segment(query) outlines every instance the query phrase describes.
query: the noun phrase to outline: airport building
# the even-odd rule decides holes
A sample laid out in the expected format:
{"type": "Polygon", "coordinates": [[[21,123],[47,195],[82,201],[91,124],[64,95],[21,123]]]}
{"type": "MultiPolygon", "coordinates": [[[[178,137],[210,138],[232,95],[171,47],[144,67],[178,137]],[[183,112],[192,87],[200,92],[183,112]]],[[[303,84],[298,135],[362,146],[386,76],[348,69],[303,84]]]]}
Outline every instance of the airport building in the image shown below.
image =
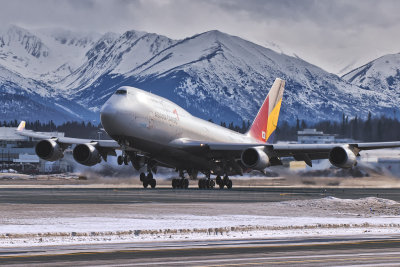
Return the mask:
{"type": "MultiPolygon", "coordinates": [[[[0,172],[11,172],[15,171],[25,173],[46,173],[69,172],[73,171],[72,165],[62,159],[55,162],[48,162],[40,159],[35,152],[35,143],[32,138],[21,136],[15,133],[15,128],[9,127],[0,127],[0,172]]],[[[63,137],[65,133],[55,132],[41,132],[54,137],[63,137]]]]}
{"type": "Polygon", "coordinates": [[[316,129],[305,129],[297,132],[298,138],[298,143],[301,144],[325,144],[334,143],[335,141],[336,135],[332,134],[325,134],[321,131],[317,131],[316,129]]]}
{"type": "Polygon", "coordinates": [[[351,139],[339,139],[336,134],[326,134],[321,131],[317,131],[316,129],[305,129],[297,132],[298,138],[298,143],[301,144],[320,144],[341,143],[349,143],[356,142],[355,140],[351,139]]]}

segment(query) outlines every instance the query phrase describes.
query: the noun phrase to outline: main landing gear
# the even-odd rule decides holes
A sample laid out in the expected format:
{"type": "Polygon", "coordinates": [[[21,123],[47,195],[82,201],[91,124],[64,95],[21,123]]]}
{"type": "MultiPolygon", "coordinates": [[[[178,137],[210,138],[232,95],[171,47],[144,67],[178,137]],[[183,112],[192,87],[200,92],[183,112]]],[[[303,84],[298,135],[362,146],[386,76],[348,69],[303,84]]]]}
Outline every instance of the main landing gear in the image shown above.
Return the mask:
{"type": "Polygon", "coordinates": [[[216,183],[219,185],[220,189],[223,189],[225,185],[228,188],[226,189],[231,189],[232,187],[232,179],[231,181],[227,175],[226,175],[221,179],[222,178],[218,175],[216,178],[216,183]]]}
{"type": "Polygon", "coordinates": [[[226,175],[222,178],[218,175],[216,178],[215,183],[214,181],[210,179],[210,175],[207,175],[207,178],[199,179],[198,185],[199,187],[199,189],[213,189],[216,183],[218,185],[220,189],[222,189],[226,186],[229,189],[233,188],[232,187],[232,179],[231,181],[227,175],[226,175]]]}
{"type": "Polygon", "coordinates": [[[123,165],[121,164],[128,165],[129,161],[128,155],[124,153],[124,154],[121,155],[117,157],[117,161],[118,165],[123,165]]]}
{"type": "Polygon", "coordinates": [[[206,176],[208,178],[199,179],[198,185],[199,187],[199,189],[213,189],[215,185],[215,183],[210,177],[210,173],[206,174],[206,176]]]}
{"type": "Polygon", "coordinates": [[[151,188],[155,188],[156,186],[156,181],[153,177],[153,174],[150,172],[149,172],[146,177],[145,173],[142,172],[140,175],[140,180],[143,184],[143,187],[146,188],[150,185],[151,188]]]}
{"type": "Polygon", "coordinates": [[[173,178],[172,181],[172,188],[175,189],[187,189],[189,185],[189,181],[188,179],[184,177],[184,175],[183,171],[180,171],[179,174],[180,178],[173,178]]]}

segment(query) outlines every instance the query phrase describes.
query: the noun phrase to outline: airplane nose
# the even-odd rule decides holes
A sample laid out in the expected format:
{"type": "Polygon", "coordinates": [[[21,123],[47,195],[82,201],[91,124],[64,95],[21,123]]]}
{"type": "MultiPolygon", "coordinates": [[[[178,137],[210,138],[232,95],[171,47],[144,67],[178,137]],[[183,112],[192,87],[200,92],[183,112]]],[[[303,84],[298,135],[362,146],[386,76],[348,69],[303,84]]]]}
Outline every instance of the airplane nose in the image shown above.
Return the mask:
{"type": "Polygon", "coordinates": [[[115,129],[115,124],[117,117],[117,113],[115,109],[108,103],[106,102],[101,109],[100,114],[100,119],[104,129],[110,135],[112,135],[113,129],[115,129]]]}

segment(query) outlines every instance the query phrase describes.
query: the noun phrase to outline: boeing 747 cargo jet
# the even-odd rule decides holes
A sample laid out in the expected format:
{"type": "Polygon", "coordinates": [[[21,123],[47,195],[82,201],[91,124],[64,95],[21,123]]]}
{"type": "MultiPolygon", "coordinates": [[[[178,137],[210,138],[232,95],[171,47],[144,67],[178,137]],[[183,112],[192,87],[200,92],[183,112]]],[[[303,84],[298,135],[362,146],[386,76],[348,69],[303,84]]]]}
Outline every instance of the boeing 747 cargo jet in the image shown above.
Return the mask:
{"type": "Polygon", "coordinates": [[[113,140],[94,140],[63,137],[53,137],[25,130],[25,121],[21,122],[17,130],[18,134],[40,140],[34,149],[39,157],[48,161],[55,161],[63,157],[65,148],[73,145],[73,157],[80,164],[91,166],[107,160],[108,155],[116,156],[116,150],[121,150],[123,154],[117,157],[119,165],[131,163],[136,170],[147,169],[147,174],[141,172],[140,179],[144,187],[156,188],[156,181],[153,175],[159,166],[172,168],[178,171],[180,177],[172,180],[172,188],[188,188],[189,180],[185,177],[185,173],[195,179],[200,171],[207,177],[198,181],[199,189],[214,188],[215,183],[221,188],[232,188],[232,182],[229,177],[253,170],[264,171],[267,167],[282,164],[281,157],[291,157],[312,166],[312,160],[327,159],[335,166],[342,168],[351,168],[357,164],[356,158],[361,150],[400,147],[400,142],[336,144],[295,144],[279,145],[272,142],[277,125],[285,85],[285,81],[277,78],[247,133],[241,134],[193,116],[181,107],[166,99],[136,88],[125,86],[119,88],[107,101],[101,109],[101,122],[105,130],[113,140]],[[215,180],[211,179],[211,175],[216,176],[215,180]]]}

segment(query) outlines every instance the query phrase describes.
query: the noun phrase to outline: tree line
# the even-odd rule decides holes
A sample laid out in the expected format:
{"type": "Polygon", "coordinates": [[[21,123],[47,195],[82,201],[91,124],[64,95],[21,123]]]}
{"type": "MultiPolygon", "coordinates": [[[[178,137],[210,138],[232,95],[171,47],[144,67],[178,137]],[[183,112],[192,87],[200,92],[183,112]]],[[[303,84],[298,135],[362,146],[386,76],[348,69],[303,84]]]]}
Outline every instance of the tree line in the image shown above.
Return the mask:
{"type": "MultiPolygon", "coordinates": [[[[297,141],[297,132],[309,128],[314,128],[318,131],[322,131],[326,134],[333,134],[337,136],[337,138],[352,139],[365,142],[384,141],[400,141],[400,122],[395,118],[391,118],[384,116],[372,117],[371,111],[366,119],[362,119],[357,116],[350,118],[343,113],[341,121],[323,121],[315,123],[308,123],[303,120],[297,119],[296,125],[291,124],[286,121],[280,120],[277,127],[275,141],[297,141]]],[[[221,123],[220,125],[235,131],[243,133],[247,132],[251,125],[252,124],[248,121],[243,123],[242,126],[233,125],[233,123],[221,123]]]]}

